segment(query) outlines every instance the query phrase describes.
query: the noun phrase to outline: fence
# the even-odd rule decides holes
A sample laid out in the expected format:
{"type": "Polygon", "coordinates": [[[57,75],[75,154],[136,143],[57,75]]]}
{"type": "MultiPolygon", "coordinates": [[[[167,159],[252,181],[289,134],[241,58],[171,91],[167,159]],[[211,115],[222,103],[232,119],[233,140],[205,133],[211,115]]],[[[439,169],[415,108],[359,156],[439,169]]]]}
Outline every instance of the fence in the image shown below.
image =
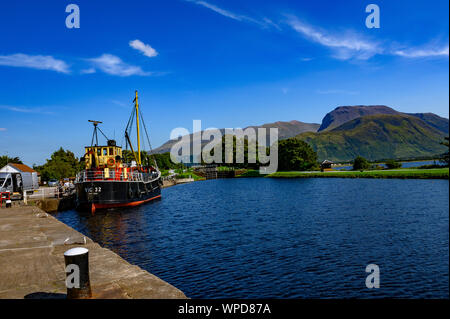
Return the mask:
{"type": "Polygon", "coordinates": [[[40,187],[39,189],[34,191],[32,195],[27,195],[25,196],[29,199],[35,199],[54,198],[61,198],[63,194],[63,191],[60,191],[59,187],[40,187]]]}

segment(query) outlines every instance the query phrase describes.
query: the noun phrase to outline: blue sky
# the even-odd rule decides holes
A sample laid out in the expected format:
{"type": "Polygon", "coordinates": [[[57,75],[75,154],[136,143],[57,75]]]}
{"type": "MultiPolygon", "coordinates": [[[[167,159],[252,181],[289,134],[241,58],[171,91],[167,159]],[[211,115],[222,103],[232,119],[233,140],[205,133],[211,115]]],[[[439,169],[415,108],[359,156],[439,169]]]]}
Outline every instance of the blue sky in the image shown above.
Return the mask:
{"type": "Polygon", "coordinates": [[[383,104],[405,112],[432,112],[448,118],[449,90],[449,1],[355,1],[307,1],[207,0],[125,1],[3,1],[0,6],[0,155],[20,156],[26,164],[41,164],[60,146],[82,155],[84,146],[89,144],[92,131],[87,119],[102,120],[104,133],[122,142],[123,131],[131,111],[134,90],[138,90],[153,148],[168,140],[172,129],[182,126],[192,131],[192,120],[201,119],[203,127],[243,127],[278,121],[295,120],[320,123],[325,114],[340,105],[383,104]],[[80,7],[80,29],[68,29],[65,24],[67,14],[64,9],[72,2],[80,7]],[[365,8],[372,2],[380,7],[380,29],[367,29],[365,8]]]}

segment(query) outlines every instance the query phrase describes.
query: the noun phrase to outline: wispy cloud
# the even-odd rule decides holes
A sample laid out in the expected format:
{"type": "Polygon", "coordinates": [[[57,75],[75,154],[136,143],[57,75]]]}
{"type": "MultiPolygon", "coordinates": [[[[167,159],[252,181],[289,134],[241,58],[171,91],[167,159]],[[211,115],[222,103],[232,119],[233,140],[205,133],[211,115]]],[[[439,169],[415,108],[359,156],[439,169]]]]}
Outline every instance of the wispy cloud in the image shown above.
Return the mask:
{"type": "Polygon", "coordinates": [[[44,70],[50,70],[62,73],[70,73],[69,67],[67,63],[61,60],[56,59],[52,56],[34,55],[30,55],[19,53],[16,54],[0,56],[0,65],[15,67],[21,67],[37,69],[44,70]]]}
{"type": "Polygon", "coordinates": [[[130,103],[128,104],[125,103],[117,100],[111,100],[112,103],[121,107],[129,107],[131,104],[130,103]]]}
{"type": "Polygon", "coordinates": [[[152,74],[151,72],[147,72],[143,71],[140,67],[136,66],[130,65],[122,61],[119,57],[109,54],[104,54],[97,58],[87,59],[92,63],[94,67],[108,74],[112,75],[123,76],[123,77],[135,75],[144,76],[148,76],[152,74]]]}
{"type": "Polygon", "coordinates": [[[263,22],[262,26],[267,27],[269,27],[270,26],[275,28],[280,31],[282,30],[280,26],[276,23],[271,20],[271,19],[265,17],[261,20],[263,20],[263,22]]]}
{"type": "Polygon", "coordinates": [[[91,74],[96,73],[96,72],[95,68],[87,68],[89,69],[84,69],[79,72],[82,74],[91,74]]]}
{"type": "Polygon", "coordinates": [[[269,18],[265,17],[259,20],[246,15],[238,14],[228,10],[219,7],[215,5],[205,1],[189,0],[185,1],[191,2],[209,9],[221,15],[238,21],[254,23],[262,28],[267,28],[272,27],[281,30],[281,28],[269,18]]]}
{"type": "Polygon", "coordinates": [[[189,2],[193,2],[197,4],[205,7],[217,13],[229,18],[236,20],[241,21],[249,19],[248,17],[242,15],[238,15],[230,11],[220,8],[217,6],[204,1],[192,1],[188,0],[189,2]]]}
{"type": "Polygon", "coordinates": [[[23,113],[28,113],[45,114],[49,115],[50,114],[54,114],[54,112],[48,111],[48,108],[38,107],[33,108],[18,106],[4,105],[0,105],[0,109],[2,109],[14,112],[23,113]]]}
{"type": "Polygon", "coordinates": [[[8,130],[5,128],[0,127],[0,132],[3,132],[8,130]]]}
{"type": "Polygon", "coordinates": [[[130,47],[131,47],[139,51],[144,55],[148,57],[154,57],[158,55],[158,52],[153,48],[149,45],[144,43],[141,41],[137,39],[129,42],[130,47]]]}
{"type": "MultiPolygon", "coordinates": [[[[287,15],[285,19],[276,22],[266,17],[256,19],[247,15],[239,14],[223,8],[209,2],[201,0],[184,0],[207,8],[223,16],[237,21],[254,23],[265,29],[270,27],[275,28],[281,31],[280,25],[286,24],[298,33],[310,41],[317,43],[331,50],[333,58],[341,60],[367,60],[376,55],[395,55],[407,58],[434,57],[442,57],[449,56],[449,48],[448,44],[443,47],[436,46],[432,47],[420,48],[392,49],[392,46],[386,45],[386,41],[381,42],[370,38],[365,37],[351,30],[338,33],[329,31],[319,27],[308,24],[293,15],[287,15]]],[[[312,58],[304,58],[300,61],[310,61],[312,58]]]]}
{"type": "Polygon", "coordinates": [[[366,60],[377,54],[384,52],[377,42],[367,40],[353,32],[349,31],[341,35],[332,34],[329,32],[307,24],[299,20],[298,18],[292,16],[288,18],[287,23],[289,26],[309,40],[329,48],[334,52],[333,57],[339,59],[346,60],[354,58],[359,59],[366,60]]]}
{"type": "Polygon", "coordinates": [[[332,89],[330,90],[317,90],[316,93],[324,95],[335,94],[353,95],[357,95],[360,93],[356,91],[343,90],[341,89],[332,89]]]}
{"type": "Polygon", "coordinates": [[[449,56],[449,45],[448,45],[444,47],[430,48],[431,47],[423,48],[412,48],[408,49],[396,50],[392,54],[408,58],[417,58],[430,57],[449,56]]]}

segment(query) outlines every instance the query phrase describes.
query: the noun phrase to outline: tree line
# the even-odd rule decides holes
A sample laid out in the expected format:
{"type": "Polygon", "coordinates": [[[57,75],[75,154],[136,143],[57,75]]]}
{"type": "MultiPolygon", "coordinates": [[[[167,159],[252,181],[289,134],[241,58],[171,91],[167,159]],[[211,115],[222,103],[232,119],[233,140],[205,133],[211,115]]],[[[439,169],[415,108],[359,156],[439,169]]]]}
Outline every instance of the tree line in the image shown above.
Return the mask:
{"type": "MultiPolygon", "coordinates": [[[[278,171],[295,171],[318,170],[319,166],[317,154],[309,144],[296,138],[291,138],[278,141],[278,171]]],[[[75,177],[77,172],[84,169],[84,163],[69,150],[65,150],[61,147],[42,165],[33,165],[33,169],[40,173],[42,182],[52,179],[60,180],[66,178],[75,177]]],[[[258,158],[258,152],[256,152],[256,163],[248,163],[248,141],[244,139],[244,163],[236,163],[237,148],[236,137],[234,137],[232,154],[227,154],[223,151],[222,158],[223,166],[227,166],[236,168],[255,169],[261,165],[258,158]],[[233,160],[231,163],[225,163],[225,158],[232,156],[233,160]]],[[[159,169],[165,170],[170,169],[179,169],[185,166],[181,163],[172,163],[169,152],[161,154],[150,154],[143,151],[141,154],[141,160],[144,166],[154,166],[155,160],[159,169]]],[[[366,159],[358,155],[352,163],[354,170],[365,170],[371,168],[371,163],[366,159]]],[[[23,164],[19,157],[9,157],[4,155],[0,157],[0,168],[5,166],[8,163],[14,163],[23,164]]],[[[123,157],[125,162],[131,162],[134,158],[132,152],[127,150],[123,150],[123,157]]],[[[398,168],[402,165],[394,160],[390,160],[385,163],[388,168],[398,168]]],[[[441,155],[440,161],[449,166],[449,151],[441,155]]],[[[449,147],[449,139],[447,136],[442,144],[449,147]]],[[[222,150],[225,150],[225,138],[222,141],[222,150]]],[[[270,155],[268,146],[266,149],[266,155],[270,155]]],[[[213,148],[210,153],[213,155],[213,148]]],[[[260,147],[256,144],[257,149],[260,147]]]]}

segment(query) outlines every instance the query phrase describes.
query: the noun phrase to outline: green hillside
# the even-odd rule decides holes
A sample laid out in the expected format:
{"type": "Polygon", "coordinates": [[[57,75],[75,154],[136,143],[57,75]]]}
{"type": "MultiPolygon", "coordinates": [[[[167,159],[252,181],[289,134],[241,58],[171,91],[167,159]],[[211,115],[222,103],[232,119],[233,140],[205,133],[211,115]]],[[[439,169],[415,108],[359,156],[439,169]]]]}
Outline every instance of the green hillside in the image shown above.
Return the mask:
{"type": "Polygon", "coordinates": [[[371,160],[376,160],[390,158],[411,158],[423,156],[433,156],[445,152],[446,147],[440,144],[446,134],[425,122],[417,117],[403,114],[399,115],[381,115],[372,115],[360,117],[345,123],[329,131],[325,131],[317,133],[307,132],[295,136],[309,143],[317,152],[319,160],[329,159],[335,161],[350,161],[359,155],[371,160]]]}

